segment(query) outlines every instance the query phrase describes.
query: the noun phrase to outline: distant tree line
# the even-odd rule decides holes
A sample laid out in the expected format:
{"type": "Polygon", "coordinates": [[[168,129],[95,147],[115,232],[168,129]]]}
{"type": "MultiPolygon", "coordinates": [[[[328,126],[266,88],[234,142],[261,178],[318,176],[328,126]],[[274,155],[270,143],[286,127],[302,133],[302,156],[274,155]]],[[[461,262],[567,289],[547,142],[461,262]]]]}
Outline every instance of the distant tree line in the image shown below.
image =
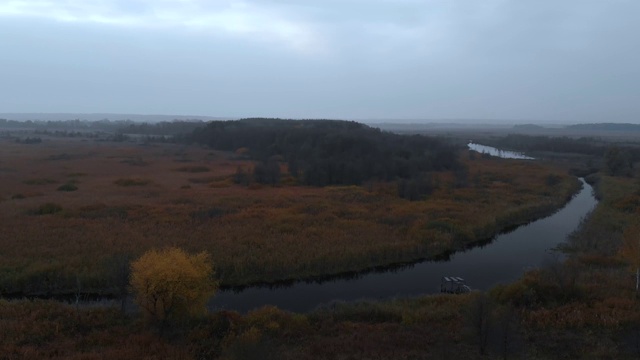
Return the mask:
{"type": "Polygon", "coordinates": [[[55,137],[72,138],[98,138],[102,134],[106,134],[100,131],[84,131],[62,130],[34,130],[33,133],[35,134],[51,136],[55,137]]]}
{"type": "Polygon", "coordinates": [[[129,120],[110,120],[106,119],[97,121],[90,121],[75,119],[71,120],[49,121],[32,120],[22,121],[0,119],[0,128],[11,129],[31,129],[39,131],[69,131],[67,132],[80,131],[84,132],[91,131],[102,131],[114,133],[150,135],[175,135],[191,133],[195,129],[204,125],[203,121],[199,120],[176,120],[169,122],[166,121],[154,123],[142,123],[129,120]]]}
{"type": "MultiPolygon", "coordinates": [[[[640,161],[640,146],[628,146],[614,145],[594,138],[586,137],[579,138],[540,136],[534,136],[515,134],[511,134],[501,138],[493,139],[485,142],[489,145],[505,149],[511,149],[524,152],[543,152],[548,151],[566,153],[573,153],[587,155],[604,158],[605,171],[614,176],[633,176],[633,163],[640,161]]],[[[597,128],[612,124],[591,124],[597,128]]]]}
{"type": "Polygon", "coordinates": [[[605,145],[601,144],[596,139],[585,137],[576,139],[567,137],[535,136],[516,134],[510,134],[506,136],[485,141],[489,145],[504,149],[510,149],[525,152],[545,151],[569,153],[575,153],[598,156],[602,156],[605,150],[605,145]]]}
{"type": "Polygon", "coordinates": [[[640,131],[640,124],[622,123],[595,123],[591,124],[577,124],[564,127],[569,130],[590,131],[620,131],[627,132],[632,131],[636,132],[640,131]]]}
{"type": "Polygon", "coordinates": [[[92,121],[79,120],[45,121],[32,120],[22,121],[0,119],[0,129],[33,131],[34,134],[58,137],[72,137],[92,138],[98,140],[122,142],[122,141],[153,142],[182,142],[186,140],[184,135],[188,135],[196,129],[204,126],[204,122],[200,120],[175,120],[170,122],[146,123],[139,123],[128,120],[120,120],[112,121],[108,120],[92,121]]]}
{"type": "Polygon", "coordinates": [[[26,144],[37,144],[42,143],[42,139],[38,137],[34,137],[32,138],[28,137],[23,139],[19,138],[16,138],[15,142],[17,143],[26,144]]]}
{"type": "Polygon", "coordinates": [[[47,129],[51,130],[55,129],[76,130],[90,130],[115,131],[121,127],[134,123],[130,120],[123,120],[111,121],[106,119],[98,121],[90,121],[75,119],[71,120],[51,121],[30,120],[24,121],[0,119],[0,128],[17,129],[47,129]]]}
{"type": "MultiPolygon", "coordinates": [[[[456,150],[452,145],[439,139],[418,135],[408,136],[389,133],[353,121],[319,120],[291,120],[252,118],[235,121],[213,121],[191,133],[191,140],[220,150],[235,151],[239,149],[250,158],[260,162],[255,167],[253,175],[258,182],[271,183],[279,180],[279,162],[287,163],[288,172],[302,184],[315,186],[338,185],[359,185],[369,180],[391,181],[400,180],[399,193],[408,197],[415,197],[429,192],[432,187],[428,173],[433,171],[456,170],[464,167],[457,159],[456,150]]],[[[237,173],[238,180],[246,179],[247,173],[237,173]]]]}
{"type": "Polygon", "coordinates": [[[176,136],[182,134],[187,134],[192,132],[196,129],[203,127],[204,123],[199,120],[184,120],[186,121],[177,120],[170,122],[146,123],[132,123],[118,128],[118,132],[129,134],[154,135],[176,136]]]}

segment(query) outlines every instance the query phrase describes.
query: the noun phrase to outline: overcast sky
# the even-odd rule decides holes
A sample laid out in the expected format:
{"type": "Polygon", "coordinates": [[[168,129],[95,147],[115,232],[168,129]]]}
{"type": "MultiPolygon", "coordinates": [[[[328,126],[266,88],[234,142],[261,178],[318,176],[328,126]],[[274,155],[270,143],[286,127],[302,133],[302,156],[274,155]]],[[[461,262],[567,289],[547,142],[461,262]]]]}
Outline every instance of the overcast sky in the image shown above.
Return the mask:
{"type": "Polygon", "coordinates": [[[378,119],[506,119],[522,121],[587,122],[640,122],[640,0],[245,0],[0,0],[0,112],[99,112],[153,114],[185,114],[238,117],[257,116],[307,118],[378,119]]]}

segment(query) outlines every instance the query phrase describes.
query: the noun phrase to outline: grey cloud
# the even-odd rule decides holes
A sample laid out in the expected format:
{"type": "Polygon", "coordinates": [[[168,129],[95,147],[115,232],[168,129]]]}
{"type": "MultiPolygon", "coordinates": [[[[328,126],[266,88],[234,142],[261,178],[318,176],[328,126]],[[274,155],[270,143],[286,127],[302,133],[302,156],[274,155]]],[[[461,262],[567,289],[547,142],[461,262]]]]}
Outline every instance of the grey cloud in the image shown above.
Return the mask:
{"type": "MultiPolygon", "coordinates": [[[[0,92],[0,108],[5,112],[60,112],[197,113],[218,116],[267,116],[357,118],[482,118],[581,121],[640,121],[640,93],[638,89],[640,50],[634,43],[640,27],[636,20],[640,2],[620,0],[518,1],[496,0],[478,1],[266,1],[187,2],[181,16],[186,16],[188,7],[205,14],[229,9],[247,12],[247,20],[261,22],[247,32],[207,31],[186,27],[145,27],[87,22],[61,22],[36,16],[0,18],[0,67],[5,85],[0,92]]],[[[173,1],[105,1],[115,13],[148,19],[158,6],[176,7],[181,5],[173,1]]]]}

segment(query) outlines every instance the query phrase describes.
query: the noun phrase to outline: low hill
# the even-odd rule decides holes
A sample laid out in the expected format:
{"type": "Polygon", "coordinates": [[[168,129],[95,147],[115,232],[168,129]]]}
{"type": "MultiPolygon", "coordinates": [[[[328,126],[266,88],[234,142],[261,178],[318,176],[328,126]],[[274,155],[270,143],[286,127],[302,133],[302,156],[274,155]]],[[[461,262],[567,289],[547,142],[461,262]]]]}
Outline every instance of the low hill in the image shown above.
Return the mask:
{"type": "Polygon", "coordinates": [[[218,150],[235,151],[239,149],[251,158],[266,163],[276,158],[287,163],[289,172],[303,184],[321,186],[337,184],[359,184],[372,179],[384,181],[415,178],[426,172],[457,169],[461,166],[457,161],[456,152],[453,146],[439,139],[419,135],[407,136],[389,133],[352,121],[324,120],[291,120],[253,118],[234,121],[214,121],[193,132],[192,140],[218,150]]]}

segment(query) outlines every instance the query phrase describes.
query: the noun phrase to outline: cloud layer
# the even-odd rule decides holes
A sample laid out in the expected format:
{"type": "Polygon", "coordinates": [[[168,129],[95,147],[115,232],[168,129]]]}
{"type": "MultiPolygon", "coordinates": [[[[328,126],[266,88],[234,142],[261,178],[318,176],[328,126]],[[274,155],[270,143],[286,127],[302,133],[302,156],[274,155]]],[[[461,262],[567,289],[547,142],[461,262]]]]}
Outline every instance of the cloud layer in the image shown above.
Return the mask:
{"type": "Polygon", "coordinates": [[[279,0],[247,1],[160,0],[26,1],[6,0],[0,4],[0,65],[9,86],[0,91],[0,108],[6,112],[63,112],[76,111],[158,113],[196,113],[225,116],[258,116],[433,119],[444,118],[486,118],[559,121],[640,121],[639,48],[633,45],[640,27],[635,19],[640,3],[634,0],[580,0],[527,2],[512,0],[427,0],[423,1],[355,0],[295,1],[279,0]]]}
{"type": "Polygon", "coordinates": [[[297,50],[304,51],[312,51],[312,44],[316,42],[314,31],[305,24],[289,17],[275,8],[261,6],[257,3],[238,1],[165,0],[136,0],[132,1],[96,0],[92,1],[64,0],[20,1],[10,0],[4,4],[0,4],[0,16],[30,19],[46,19],[61,22],[105,25],[115,27],[173,31],[194,31],[216,36],[239,36],[262,40],[282,42],[297,50]]]}

